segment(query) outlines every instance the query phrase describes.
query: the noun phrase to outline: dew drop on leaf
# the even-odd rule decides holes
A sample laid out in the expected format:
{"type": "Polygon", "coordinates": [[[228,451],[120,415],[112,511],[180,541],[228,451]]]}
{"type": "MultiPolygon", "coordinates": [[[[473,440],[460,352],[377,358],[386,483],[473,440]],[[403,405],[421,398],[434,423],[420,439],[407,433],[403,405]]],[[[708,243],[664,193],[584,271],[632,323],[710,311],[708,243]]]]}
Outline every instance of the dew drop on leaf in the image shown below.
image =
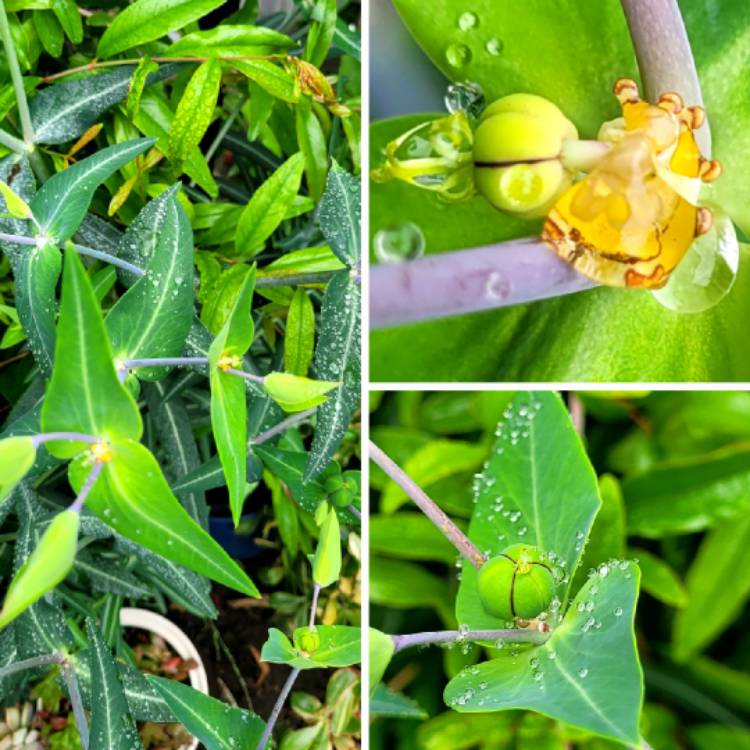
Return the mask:
{"type": "Polygon", "coordinates": [[[425,246],[425,237],[419,226],[412,222],[407,222],[397,227],[378,231],[374,238],[375,254],[378,260],[383,263],[398,263],[419,258],[424,254],[425,246]]]}

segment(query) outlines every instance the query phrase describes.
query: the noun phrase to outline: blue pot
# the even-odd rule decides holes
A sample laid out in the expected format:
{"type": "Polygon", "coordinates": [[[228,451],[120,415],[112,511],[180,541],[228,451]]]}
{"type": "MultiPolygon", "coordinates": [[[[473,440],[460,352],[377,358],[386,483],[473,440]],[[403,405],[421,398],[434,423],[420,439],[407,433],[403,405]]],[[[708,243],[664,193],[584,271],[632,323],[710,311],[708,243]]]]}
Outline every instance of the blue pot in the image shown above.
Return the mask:
{"type": "Polygon", "coordinates": [[[209,515],[209,533],[231,557],[239,559],[248,559],[258,556],[262,550],[253,542],[253,535],[256,525],[257,513],[242,514],[239,527],[235,529],[232,517],[209,515]],[[243,534],[243,528],[251,530],[243,534]]]}

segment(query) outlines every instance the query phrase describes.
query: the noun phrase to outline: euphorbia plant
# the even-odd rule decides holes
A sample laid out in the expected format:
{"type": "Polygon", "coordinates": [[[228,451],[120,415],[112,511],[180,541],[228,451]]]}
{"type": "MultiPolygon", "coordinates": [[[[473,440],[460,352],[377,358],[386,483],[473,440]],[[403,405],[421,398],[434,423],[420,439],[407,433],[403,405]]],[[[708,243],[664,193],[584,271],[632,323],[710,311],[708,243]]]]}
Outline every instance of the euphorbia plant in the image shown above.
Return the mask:
{"type": "Polygon", "coordinates": [[[388,636],[378,631],[370,631],[373,690],[394,653],[409,647],[433,644],[483,644],[492,654],[488,660],[466,667],[449,682],[443,698],[454,711],[478,713],[526,708],[632,747],[647,747],[639,734],[644,684],[632,629],[641,573],[633,561],[613,558],[588,571],[588,577],[577,576],[587,540],[601,503],[596,478],[565,408],[556,394],[538,392],[515,395],[503,416],[489,460],[475,481],[473,513],[466,536],[380,448],[371,444],[371,457],[418,505],[463,556],[462,574],[454,608],[459,630],[388,636]]]}

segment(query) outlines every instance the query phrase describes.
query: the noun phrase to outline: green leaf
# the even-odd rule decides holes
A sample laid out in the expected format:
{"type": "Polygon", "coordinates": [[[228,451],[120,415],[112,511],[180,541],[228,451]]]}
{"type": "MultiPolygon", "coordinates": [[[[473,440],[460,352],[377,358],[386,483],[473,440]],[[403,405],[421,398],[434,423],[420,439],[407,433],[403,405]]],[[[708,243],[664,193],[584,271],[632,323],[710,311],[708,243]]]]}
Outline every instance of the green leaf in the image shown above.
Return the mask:
{"type": "Polygon", "coordinates": [[[305,50],[304,59],[319,67],[323,64],[327,56],[335,32],[337,16],[337,9],[336,0],[317,0],[312,12],[313,21],[308,32],[305,50]]]}
{"type": "MultiPolygon", "coordinates": [[[[87,500],[87,506],[109,525],[124,536],[176,562],[250,596],[258,596],[257,588],[242,570],[210,536],[193,521],[169,488],[153,455],[143,446],[133,440],[118,440],[111,443],[112,460],[105,465],[87,500]]],[[[90,469],[85,455],[71,463],[69,473],[72,486],[78,491],[90,469]]]]}
{"type": "Polygon", "coordinates": [[[394,652],[395,646],[391,636],[371,627],[368,632],[369,676],[369,687],[371,696],[383,677],[387,669],[394,652]]]}
{"type": "MultiPolygon", "coordinates": [[[[535,546],[548,555],[555,555],[549,559],[567,572],[575,571],[583,553],[582,549],[600,506],[596,477],[561,398],[552,392],[518,393],[507,409],[496,433],[497,439],[490,457],[475,486],[475,502],[468,536],[482,552],[495,556],[511,545],[521,543],[535,546]]],[[[457,620],[475,629],[504,627],[499,620],[484,611],[477,592],[477,570],[471,565],[464,565],[456,606],[457,620]]],[[[555,592],[563,612],[569,596],[571,583],[563,579],[558,582],[555,592]]]]}
{"type": "Polygon", "coordinates": [[[305,670],[326,667],[344,667],[361,663],[361,632],[359,627],[318,625],[316,631],[320,638],[320,646],[312,653],[298,651],[281,631],[270,627],[269,636],[261,652],[262,660],[271,663],[286,664],[294,668],[305,670]]]}
{"type": "Polygon", "coordinates": [[[706,724],[691,726],[687,731],[692,747],[696,750],[712,750],[726,747],[735,750],[750,750],[750,731],[742,728],[727,726],[719,724],[706,724]]]}
{"type": "Polygon", "coordinates": [[[58,57],[61,55],[64,43],[63,30],[54,14],[46,11],[38,11],[33,13],[32,18],[35,30],[46,52],[53,57],[58,57]]]}
{"type": "Polygon", "coordinates": [[[97,50],[97,58],[107,59],[125,50],[160,38],[195,21],[214,10],[222,4],[223,0],[137,0],[119,13],[100,39],[97,50]]]}
{"type": "Polygon", "coordinates": [[[250,346],[254,336],[254,327],[251,312],[255,278],[255,268],[253,267],[244,282],[238,298],[229,317],[209,349],[211,400],[211,422],[215,440],[227,483],[235,527],[239,524],[246,488],[246,462],[247,418],[246,389],[243,379],[223,370],[228,366],[237,369],[241,368],[241,359],[250,346]]]}
{"type": "Polygon", "coordinates": [[[103,637],[92,621],[87,621],[87,635],[92,645],[91,656],[91,672],[92,694],[98,698],[91,703],[91,721],[89,749],[94,750],[134,750],[143,746],[131,716],[115,662],[103,637]]]}
{"type": "Polygon", "coordinates": [[[295,117],[297,140],[301,151],[304,155],[306,180],[309,194],[315,200],[319,200],[325,189],[328,167],[327,141],[321,125],[313,109],[311,96],[302,96],[295,108],[295,117]]]}
{"type": "Polygon", "coordinates": [[[318,341],[313,369],[319,378],[342,383],[317,410],[317,425],[305,473],[305,480],[309,481],[323,470],[338,447],[360,403],[361,363],[360,345],[361,335],[361,299],[359,286],[347,270],[334,275],[329,283],[323,299],[318,341]]]}
{"type": "MultiPolygon", "coordinates": [[[[455,440],[434,440],[419,449],[407,459],[402,468],[418,485],[425,487],[455,474],[476,471],[487,456],[487,449],[484,445],[455,440]]],[[[380,504],[381,512],[388,514],[394,512],[410,499],[401,487],[391,480],[384,489],[380,504]]]]}
{"type": "Polygon", "coordinates": [[[659,538],[665,535],[695,532],[711,526],[723,519],[741,515],[750,507],[750,449],[745,446],[733,446],[693,458],[675,460],[661,463],[623,482],[623,491],[626,503],[629,533],[650,538],[659,538]]]}
{"type": "Polygon", "coordinates": [[[380,554],[398,558],[442,562],[453,565],[458,554],[455,548],[425,515],[418,512],[402,512],[385,515],[371,515],[369,522],[369,548],[375,554],[380,554]]]}
{"type": "MultiPolygon", "coordinates": [[[[633,628],[640,570],[630,562],[615,563],[606,567],[606,575],[593,574],[573,601],[563,620],[545,644],[522,651],[511,649],[511,653],[466,669],[447,685],[444,696],[447,705],[460,712],[485,712],[519,708],[530,709],[599,735],[633,745],[640,745],[639,722],[643,699],[643,679],[637,653],[633,628]]],[[[549,463],[550,470],[558,471],[563,467],[558,463],[549,463]]]]}
{"type": "MultiPolygon", "coordinates": [[[[520,716],[518,712],[509,711],[502,714],[460,714],[453,711],[446,711],[422,723],[417,732],[420,750],[470,750],[476,746],[503,747],[514,744],[517,736],[519,741],[523,739],[523,733],[519,725],[520,716]]],[[[590,750],[611,750],[609,745],[603,748],[589,741],[590,750]]],[[[553,745],[549,746],[545,743],[538,750],[559,750],[553,745]]],[[[531,745],[515,746],[520,750],[533,750],[531,745]]],[[[546,736],[553,733],[548,728],[546,736]]]]}
{"type": "Polygon", "coordinates": [[[122,567],[119,562],[110,561],[105,558],[91,554],[88,550],[84,549],[77,553],[73,567],[74,571],[87,577],[93,590],[136,599],[143,599],[152,596],[153,592],[149,587],[122,567]]]}
{"type": "Polygon", "coordinates": [[[56,174],[44,183],[31,202],[31,208],[44,233],[59,245],[72,237],[85,216],[94,193],[97,187],[120,168],[153,145],[154,139],[144,138],[129,141],[107,147],[56,174]]]}
{"type": "Polygon", "coordinates": [[[266,723],[256,715],[248,711],[228,705],[186,685],[177,681],[149,675],[147,680],[165,700],[181,724],[209,750],[234,750],[238,748],[254,748],[262,736],[266,723]]]}
{"type": "Polygon", "coordinates": [[[322,230],[336,256],[349,267],[354,267],[361,257],[361,180],[349,173],[334,161],[327,177],[326,188],[320,203],[318,218],[322,230]]]}
{"type": "Polygon", "coordinates": [[[7,212],[14,218],[21,219],[29,219],[31,216],[31,210],[27,203],[8,185],[4,181],[0,180],[0,192],[4,200],[7,212]]]}
{"type": "MultiPolygon", "coordinates": [[[[126,98],[135,70],[135,66],[124,66],[86,78],[57,83],[44,89],[32,98],[29,105],[35,143],[56,144],[68,142],[83,135],[109,108],[126,98]]],[[[145,69],[141,82],[141,87],[162,79],[174,71],[177,66],[169,65],[159,67],[152,63],[155,73],[145,69]]]]}
{"type": "Polygon", "coordinates": [[[83,39],[83,27],[81,18],[75,0],[51,0],[51,7],[69,40],[74,44],[80,44],[83,39]]]}
{"type": "Polygon", "coordinates": [[[79,513],[68,510],[58,513],[41,538],[34,551],[10,582],[0,615],[0,628],[4,627],[64,579],[70,571],[74,561],[78,542],[79,513]]]}
{"type": "Polygon", "coordinates": [[[254,446],[254,451],[271,473],[277,477],[287,485],[295,501],[306,511],[314,514],[321,501],[325,499],[326,493],[321,483],[317,480],[305,481],[303,474],[308,456],[304,453],[285,450],[265,444],[254,446]]]}
{"type": "Polygon", "coordinates": [[[744,516],[716,527],[704,539],[686,577],[688,599],[687,606],[676,614],[673,633],[673,654],[678,661],[686,661],[710,644],[727,626],[733,622],[750,594],[750,582],[747,576],[738,574],[747,570],[750,563],[750,517],[744,516]]]}
{"type": "Polygon", "coordinates": [[[190,79],[177,106],[169,137],[170,153],[173,158],[180,162],[186,159],[192,150],[199,145],[212,120],[218,99],[221,79],[221,66],[216,59],[210,59],[199,66],[190,79]]]}
{"type": "Polygon", "coordinates": [[[294,198],[298,194],[305,159],[301,153],[296,153],[285,162],[257,189],[240,217],[235,240],[234,256],[240,258],[252,257],[262,250],[265,242],[277,228],[283,219],[294,198]]]}
{"type": "Polygon", "coordinates": [[[315,316],[313,306],[305,288],[299,287],[295,292],[288,310],[284,341],[284,367],[286,372],[298,376],[306,376],[313,355],[314,341],[315,316]]]}
{"type": "MultiPolygon", "coordinates": [[[[178,186],[164,192],[142,210],[139,223],[134,225],[126,236],[129,242],[154,242],[144,274],[114,305],[107,316],[106,323],[115,357],[119,362],[129,359],[159,357],[173,357],[181,355],[192,322],[193,298],[192,280],[193,270],[193,239],[189,220],[177,198],[178,186]]],[[[168,372],[167,368],[141,368],[136,371],[139,378],[159,379],[168,372]]]]}
{"type": "MultiPolygon", "coordinates": [[[[57,334],[56,363],[42,409],[41,421],[44,432],[77,432],[95,436],[106,442],[122,438],[139,438],[142,432],[140,413],[132,397],[118,379],[109,342],[91,284],[75,251],[66,248],[60,317],[57,334]]],[[[46,443],[48,451],[58,458],[69,458],[84,450],[85,444],[73,441],[46,443]]]]}
{"type": "Polygon", "coordinates": [[[287,412],[299,412],[317,406],[326,400],[326,394],[340,384],[335,382],[313,380],[288,373],[272,372],[264,377],[263,385],[266,392],[271,397],[287,412]]]}
{"type": "Polygon", "coordinates": [[[286,35],[265,26],[235,25],[223,24],[212,29],[196,31],[186,35],[179,39],[170,46],[168,54],[174,57],[206,57],[211,56],[220,57],[261,56],[284,51],[296,45],[294,41],[286,35]]]}
{"type": "Polygon", "coordinates": [[[628,555],[637,559],[641,570],[641,588],[652,596],[670,606],[677,607],[684,607],[688,602],[688,595],[682,582],[672,568],[660,558],[644,549],[636,548],[629,548],[628,555]]]}
{"type": "Polygon", "coordinates": [[[219,276],[214,282],[208,293],[208,299],[204,302],[201,312],[201,321],[211,333],[218,334],[228,319],[237,300],[244,283],[251,272],[251,268],[244,264],[236,264],[221,272],[219,276]]]}
{"type": "Polygon", "coordinates": [[[270,61],[264,60],[232,60],[231,66],[276,98],[289,103],[297,103],[300,97],[299,88],[296,79],[280,66],[270,61]]]}
{"type": "Polygon", "coordinates": [[[152,61],[149,56],[143,56],[138,64],[129,83],[126,104],[126,111],[129,117],[133,117],[139,108],[142,95],[149,75],[153,73],[159,69],[158,64],[152,61]]]}
{"type": "Polygon", "coordinates": [[[32,438],[24,436],[10,437],[0,440],[0,474],[2,478],[0,482],[0,501],[4,501],[32,467],[36,459],[36,450],[32,438]]]}
{"type": "Polygon", "coordinates": [[[429,715],[416,701],[400,693],[395,692],[383,685],[377,685],[370,700],[369,709],[370,715],[374,717],[386,717],[402,719],[426,720],[429,715]]]}
{"type": "Polygon", "coordinates": [[[341,570],[341,540],[339,520],[334,509],[330,507],[322,525],[312,564],[313,582],[322,587],[327,587],[338,580],[341,570]]]}

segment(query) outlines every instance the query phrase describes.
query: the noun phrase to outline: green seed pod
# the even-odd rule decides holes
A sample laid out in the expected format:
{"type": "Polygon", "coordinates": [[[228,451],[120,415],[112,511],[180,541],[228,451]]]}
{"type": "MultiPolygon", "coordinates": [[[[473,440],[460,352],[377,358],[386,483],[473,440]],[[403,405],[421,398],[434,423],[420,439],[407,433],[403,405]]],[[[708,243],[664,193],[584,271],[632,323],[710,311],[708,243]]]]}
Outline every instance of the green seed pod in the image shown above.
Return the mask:
{"type": "Polygon", "coordinates": [[[349,483],[343,475],[329,477],[325,482],[324,488],[328,496],[329,501],[335,506],[339,508],[345,508],[352,502],[353,496],[349,483]]]}
{"type": "Polygon", "coordinates": [[[5,626],[64,579],[72,567],[76,553],[80,518],[78,512],[67,510],[59,513],[55,516],[41,538],[36,548],[18,571],[11,582],[0,615],[0,629],[5,626]]]}
{"type": "Polygon", "coordinates": [[[273,372],[264,377],[264,389],[286,412],[296,412],[303,411],[323,403],[327,397],[327,393],[338,386],[339,382],[313,380],[287,373],[273,372]]]}
{"type": "Polygon", "coordinates": [[[475,184],[479,192],[494,206],[504,211],[528,217],[543,216],[572,181],[572,176],[561,161],[564,142],[578,139],[578,135],[575,127],[554,104],[541,97],[528,94],[515,94],[496,101],[485,109],[475,133],[473,151],[475,184]]]}
{"type": "Polygon", "coordinates": [[[295,630],[293,636],[294,645],[297,650],[309,653],[317,650],[320,645],[320,636],[315,627],[302,627],[295,630]]]}
{"type": "Polygon", "coordinates": [[[495,617],[506,620],[511,620],[516,618],[531,619],[537,616],[549,606],[554,594],[555,580],[551,567],[542,560],[540,552],[536,547],[519,544],[507,548],[499,555],[487,561],[479,571],[478,587],[479,597],[486,612],[495,617]]]}

